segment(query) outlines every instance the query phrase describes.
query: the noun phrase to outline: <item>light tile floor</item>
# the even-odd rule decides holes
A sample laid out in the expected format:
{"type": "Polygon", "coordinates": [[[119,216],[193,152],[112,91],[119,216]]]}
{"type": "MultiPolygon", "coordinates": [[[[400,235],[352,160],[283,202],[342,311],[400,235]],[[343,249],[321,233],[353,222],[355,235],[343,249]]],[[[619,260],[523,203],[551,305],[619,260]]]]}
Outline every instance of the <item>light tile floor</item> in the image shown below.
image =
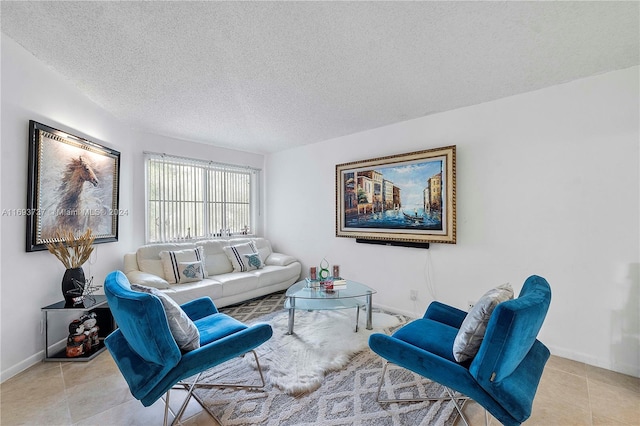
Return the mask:
{"type": "MultiPolygon", "coordinates": [[[[105,351],[89,363],[40,363],[1,384],[0,409],[0,422],[2,426],[21,425],[162,425],[164,401],[159,401],[147,409],[133,398],[109,353],[105,351]]],[[[640,425],[640,379],[553,356],[546,366],[534,403],[533,414],[525,425],[640,425]]],[[[217,425],[217,423],[193,400],[183,417],[185,426],[217,425]]],[[[484,411],[473,401],[464,408],[473,425],[484,425],[484,411]]],[[[182,398],[179,391],[174,391],[171,399],[175,411],[182,398]]],[[[495,419],[491,419],[490,425],[499,424],[495,419]]]]}
{"type": "MultiPolygon", "coordinates": [[[[128,387],[109,353],[105,351],[90,362],[42,362],[0,384],[0,426],[25,425],[114,425],[161,425],[164,414],[164,400],[146,408],[130,394],[128,387]]],[[[552,356],[546,365],[534,403],[532,416],[524,425],[557,426],[580,425],[590,426],[611,425],[629,425],[640,426],[640,379],[558,357],[552,356]]],[[[245,321],[281,308],[285,294],[275,294],[260,300],[222,309],[225,313],[245,321]]],[[[219,425],[192,399],[183,417],[183,424],[190,426],[214,426],[219,425]]],[[[464,410],[473,425],[484,425],[484,409],[471,401],[464,410]]],[[[175,412],[183,399],[184,391],[171,391],[171,405],[175,412]]],[[[492,426],[499,424],[495,419],[489,419],[492,426]]],[[[464,424],[459,418],[455,425],[464,424]]]]}

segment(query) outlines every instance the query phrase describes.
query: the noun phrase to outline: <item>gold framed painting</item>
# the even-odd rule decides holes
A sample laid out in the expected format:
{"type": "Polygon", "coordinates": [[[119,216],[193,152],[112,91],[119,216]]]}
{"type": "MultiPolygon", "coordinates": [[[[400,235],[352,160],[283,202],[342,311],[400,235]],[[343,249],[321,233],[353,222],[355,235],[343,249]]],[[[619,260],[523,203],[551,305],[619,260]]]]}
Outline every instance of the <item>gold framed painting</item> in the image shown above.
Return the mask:
{"type": "Polygon", "coordinates": [[[382,242],[431,243],[456,243],[456,146],[448,146],[427,150],[345,163],[336,165],[336,236],[382,242]]]}

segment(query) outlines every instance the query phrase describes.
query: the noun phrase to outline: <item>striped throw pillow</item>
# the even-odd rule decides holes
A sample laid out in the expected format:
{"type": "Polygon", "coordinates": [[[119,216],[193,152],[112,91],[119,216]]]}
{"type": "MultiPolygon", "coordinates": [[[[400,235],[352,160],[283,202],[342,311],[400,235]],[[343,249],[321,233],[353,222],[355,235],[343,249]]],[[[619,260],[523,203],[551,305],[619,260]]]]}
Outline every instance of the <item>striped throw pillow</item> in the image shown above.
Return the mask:
{"type": "MultiPolygon", "coordinates": [[[[259,258],[258,250],[254,242],[250,240],[250,242],[233,246],[227,246],[223,248],[226,254],[233,266],[234,272],[246,272],[251,270],[258,269],[256,259],[250,262],[247,256],[257,254],[259,258]]],[[[261,258],[259,263],[263,264],[263,260],[261,258]]]]}
{"type": "Polygon", "coordinates": [[[181,283],[182,275],[180,265],[181,262],[194,262],[198,261],[202,263],[201,271],[205,271],[205,277],[206,275],[206,269],[204,263],[205,259],[203,247],[199,246],[194,249],[188,249],[177,251],[163,251],[159,253],[162,263],[166,280],[171,284],[181,283]]]}

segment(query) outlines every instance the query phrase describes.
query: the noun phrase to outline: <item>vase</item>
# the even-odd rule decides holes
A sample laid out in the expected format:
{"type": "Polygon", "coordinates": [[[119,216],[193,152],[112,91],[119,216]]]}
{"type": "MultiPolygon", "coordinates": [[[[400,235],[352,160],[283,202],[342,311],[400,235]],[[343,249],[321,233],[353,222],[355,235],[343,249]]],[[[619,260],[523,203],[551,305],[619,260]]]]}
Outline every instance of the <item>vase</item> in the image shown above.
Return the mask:
{"type": "Polygon", "coordinates": [[[66,307],[73,306],[82,303],[85,281],[85,276],[82,267],[68,269],[65,271],[62,282],[62,291],[64,298],[66,307]]]}

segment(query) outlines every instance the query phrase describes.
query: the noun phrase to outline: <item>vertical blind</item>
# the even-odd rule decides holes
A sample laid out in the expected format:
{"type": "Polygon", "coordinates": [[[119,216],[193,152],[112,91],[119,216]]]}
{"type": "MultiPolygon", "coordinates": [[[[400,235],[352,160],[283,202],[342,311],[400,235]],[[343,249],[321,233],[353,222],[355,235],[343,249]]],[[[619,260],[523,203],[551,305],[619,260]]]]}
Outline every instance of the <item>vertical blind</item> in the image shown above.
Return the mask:
{"type": "Polygon", "coordinates": [[[255,190],[260,170],[251,168],[155,153],[145,152],[146,195],[147,203],[147,242],[166,242],[249,233],[254,228],[253,215],[257,191],[255,190]]]}

